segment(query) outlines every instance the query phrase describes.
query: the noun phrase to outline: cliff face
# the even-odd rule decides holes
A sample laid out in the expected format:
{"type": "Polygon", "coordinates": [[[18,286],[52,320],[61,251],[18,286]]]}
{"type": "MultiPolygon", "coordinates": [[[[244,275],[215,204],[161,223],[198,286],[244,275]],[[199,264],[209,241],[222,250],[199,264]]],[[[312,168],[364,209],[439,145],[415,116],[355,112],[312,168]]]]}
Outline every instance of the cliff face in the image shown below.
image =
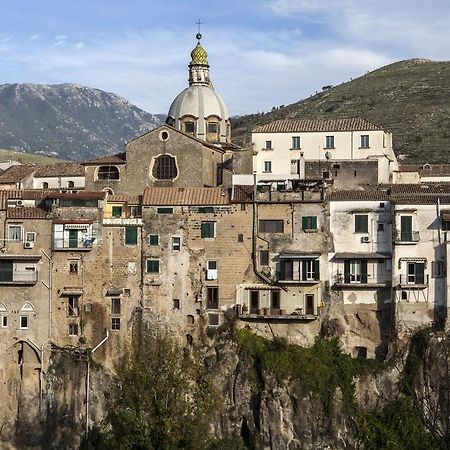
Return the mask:
{"type": "MultiPolygon", "coordinates": [[[[368,372],[354,381],[354,386],[348,386],[345,358],[343,365],[330,366],[324,380],[312,379],[313,373],[307,374],[303,380],[295,374],[295,366],[301,361],[291,361],[294,375],[280,377],[280,364],[284,350],[280,348],[276,366],[270,366],[270,358],[261,361],[245,352],[240,344],[226,339],[209,339],[209,345],[200,350],[204,364],[211,374],[220,396],[220,406],[210,424],[216,438],[240,440],[246,448],[267,449],[338,449],[363,448],[361,432],[368,433],[375,429],[370,422],[370,411],[380,411],[396,399],[406,395],[416,405],[422,405],[416,411],[429,429],[445,440],[450,434],[450,413],[448,396],[441,395],[450,387],[449,356],[449,335],[422,335],[414,338],[389,364],[368,372]],[[311,392],[308,380],[320,388],[319,392],[311,392]],[[332,393],[329,386],[334,382],[337,387],[332,393]]],[[[59,449],[78,448],[85,431],[86,419],[86,359],[82,353],[58,349],[52,353],[49,366],[43,377],[44,387],[40,404],[39,385],[31,385],[26,377],[15,381],[6,396],[2,394],[3,401],[14,399],[16,406],[1,418],[0,436],[2,448],[50,448],[59,449]]],[[[112,373],[103,366],[91,363],[89,414],[91,425],[99,424],[105,412],[105,390],[112,373]]]]}

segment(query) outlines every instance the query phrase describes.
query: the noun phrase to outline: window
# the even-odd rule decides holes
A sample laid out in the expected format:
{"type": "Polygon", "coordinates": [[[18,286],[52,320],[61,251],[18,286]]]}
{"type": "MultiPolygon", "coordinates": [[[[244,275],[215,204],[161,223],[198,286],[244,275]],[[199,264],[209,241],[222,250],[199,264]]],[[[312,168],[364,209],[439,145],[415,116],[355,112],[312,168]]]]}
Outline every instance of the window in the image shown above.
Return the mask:
{"type": "Polygon", "coordinates": [[[322,174],[322,178],[325,179],[329,179],[331,178],[330,173],[329,171],[323,171],[322,174]]]}
{"type": "Polygon", "coordinates": [[[180,251],[181,247],[181,238],[179,237],[172,237],[172,250],[175,251],[180,251]]]}
{"type": "Polygon", "coordinates": [[[69,273],[72,274],[78,274],[79,266],[79,261],[77,260],[71,260],[73,261],[69,261],[69,273]]]}
{"type": "Polygon", "coordinates": [[[267,250],[260,250],[259,254],[260,260],[260,265],[266,266],[269,265],[269,251],[267,250]]]}
{"type": "Polygon", "coordinates": [[[202,222],[201,225],[201,238],[204,239],[211,239],[215,238],[215,227],[216,223],[214,222],[202,222]]]}
{"type": "Polygon", "coordinates": [[[160,263],[159,259],[147,259],[146,262],[146,269],[147,273],[159,273],[160,269],[160,263]]]}
{"type": "Polygon", "coordinates": [[[157,234],[150,234],[148,237],[148,245],[153,246],[158,246],[159,244],[159,235],[157,234]]]}
{"type": "Polygon", "coordinates": [[[111,321],[111,330],[116,331],[120,331],[120,318],[112,318],[111,321]]]}
{"type": "Polygon", "coordinates": [[[367,260],[363,259],[364,260],[344,260],[344,281],[346,284],[357,283],[365,284],[368,282],[367,271],[367,260]]]}
{"type": "Polygon", "coordinates": [[[112,299],[111,297],[111,315],[120,315],[121,313],[121,299],[117,297],[113,297],[112,299]]]}
{"type": "Polygon", "coordinates": [[[264,172],[267,173],[271,173],[272,171],[271,161],[264,161],[264,172]]]}
{"type": "Polygon", "coordinates": [[[199,207],[198,210],[199,213],[214,213],[214,207],[199,207]]]}
{"type": "Polygon", "coordinates": [[[28,329],[28,316],[20,316],[19,320],[20,322],[20,329],[28,329]]]}
{"type": "Polygon", "coordinates": [[[425,284],[425,274],[424,276],[425,263],[421,262],[422,263],[416,262],[408,262],[407,267],[407,283],[410,284],[418,284],[422,285],[425,284]]]}
{"type": "Polygon", "coordinates": [[[280,308],[280,291],[276,290],[272,290],[271,293],[271,308],[274,309],[279,310],[280,308]]]}
{"type": "Polygon", "coordinates": [[[137,245],[137,227],[135,226],[127,226],[129,227],[125,227],[125,244],[128,245],[137,245]]]}
{"type": "Polygon", "coordinates": [[[217,163],[219,164],[216,164],[216,183],[218,186],[222,184],[223,184],[223,167],[221,163],[217,163]]]}
{"type": "Polygon", "coordinates": [[[308,315],[314,315],[314,294],[306,294],[305,297],[305,313],[308,315]]]}
{"type": "Polygon", "coordinates": [[[73,181],[68,181],[68,186],[66,186],[70,189],[73,189],[75,185],[73,181]]]}
{"type": "Polygon", "coordinates": [[[292,137],[292,149],[300,149],[300,138],[299,136],[296,136],[292,137]]]}
{"type": "Polygon", "coordinates": [[[364,215],[356,214],[355,217],[355,233],[368,233],[368,215],[364,215]]]}
{"type": "Polygon", "coordinates": [[[36,242],[36,233],[34,232],[26,232],[25,235],[25,242],[36,242]]]}
{"type": "Polygon", "coordinates": [[[1,327],[3,328],[7,328],[8,326],[8,317],[5,315],[3,315],[1,319],[1,327]]]}
{"type": "Polygon", "coordinates": [[[216,280],[218,277],[217,261],[215,260],[209,260],[211,261],[207,261],[206,274],[206,280],[216,280]]]}
{"type": "Polygon", "coordinates": [[[219,290],[218,286],[210,287],[211,286],[207,287],[207,295],[206,308],[209,309],[218,309],[219,295],[219,290]]]}
{"type": "Polygon", "coordinates": [[[400,231],[400,239],[401,241],[410,242],[413,240],[412,221],[412,216],[401,216],[400,219],[401,230],[400,231]]]}
{"type": "Polygon", "coordinates": [[[360,148],[369,148],[369,135],[361,135],[361,139],[360,148]]]}
{"type": "Polygon", "coordinates": [[[178,299],[173,299],[173,309],[175,310],[179,310],[180,308],[180,300],[178,299]]]}
{"type": "Polygon", "coordinates": [[[282,220],[261,220],[263,219],[259,220],[259,232],[266,233],[283,233],[284,231],[284,221],[282,220]]]}
{"type": "Polygon", "coordinates": [[[120,206],[112,206],[112,217],[117,218],[121,218],[122,214],[122,207],[120,206]]]}
{"type": "Polygon", "coordinates": [[[69,336],[78,336],[78,324],[69,324],[69,333],[68,331],[69,336]]]}
{"type": "Polygon", "coordinates": [[[320,281],[320,264],[318,259],[298,259],[295,258],[291,259],[280,259],[279,278],[280,281],[320,281]]]}
{"type": "Polygon", "coordinates": [[[302,219],[302,228],[304,231],[308,231],[317,230],[317,216],[303,216],[302,219]]]}
{"type": "Polygon", "coordinates": [[[211,133],[216,134],[218,133],[218,123],[214,122],[208,122],[207,131],[207,133],[211,133]]]}
{"type": "Polygon", "coordinates": [[[48,189],[49,185],[48,182],[43,182],[42,185],[42,189],[48,189]]]}
{"type": "Polygon", "coordinates": [[[68,300],[68,316],[70,316],[77,317],[79,314],[79,297],[75,297],[77,296],[73,297],[69,297],[68,300]]]}
{"type": "Polygon", "coordinates": [[[380,232],[384,231],[384,223],[378,223],[377,230],[380,232]]]}
{"type": "Polygon", "coordinates": [[[20,225],[9,225],[8,228],[8,239],[12,241],[21,241],[22,239],[22,226],[20,225]]]}
{"type": "Polygon", "coordinates": [[[119,180],[120,178],[120,174],[119,169],[115,166],[111,166],[107,165],[109,166],[101,166],[98,168],[97,175],[97,179],[100,180],[119,180]]]}
{"type": "Polygon", "coordinates": [[[325,148],[330,149],[330,148],[334,148],[334,136],[326,136],[325,139],[325,148]]]}
{"type": "Polygon", "coordinates": [[[265,149],[268,150],[272,150],[272,142],[271,140],[267,140],[266,142],[265,140],[265,149]]]}
{"type": "Polygon", "coordinates": [[[157,208],[157,214],[173,214],[173,208],[169,207],[161,207],[157,208]]]}
{"type": "Polygon", "coordinates": [[[152,172],[153,177],[158,180],[172,180],[176,178],[178,174],[178,172],[175,158],[169,155],[161,155],[156,157],[154,161],[152,172]]]}
{"type": "Polygon", "coordinates": [[[243,234],[238,234],[237,241],[238,243],[242,243],[244,242],[244,238],[243,234]]]}
{"type": "Polygon", "coordinates": [[[191,121],[187,121],[183,123],[184,130],[187,134],[188,133],[194,134],[195,132],[195,122],[191,121]]]}

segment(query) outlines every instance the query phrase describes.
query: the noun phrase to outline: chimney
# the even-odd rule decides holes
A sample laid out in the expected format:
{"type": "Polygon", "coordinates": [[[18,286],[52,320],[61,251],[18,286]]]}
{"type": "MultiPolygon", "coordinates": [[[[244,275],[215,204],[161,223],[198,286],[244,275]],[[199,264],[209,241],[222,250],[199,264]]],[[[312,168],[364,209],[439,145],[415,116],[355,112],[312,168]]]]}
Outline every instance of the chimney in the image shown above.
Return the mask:
{"type": "Polygon", "coordinates": [[[303,152],[300,153],[299,164],[299,179],[305,179],[305,160],[303,152]]]}

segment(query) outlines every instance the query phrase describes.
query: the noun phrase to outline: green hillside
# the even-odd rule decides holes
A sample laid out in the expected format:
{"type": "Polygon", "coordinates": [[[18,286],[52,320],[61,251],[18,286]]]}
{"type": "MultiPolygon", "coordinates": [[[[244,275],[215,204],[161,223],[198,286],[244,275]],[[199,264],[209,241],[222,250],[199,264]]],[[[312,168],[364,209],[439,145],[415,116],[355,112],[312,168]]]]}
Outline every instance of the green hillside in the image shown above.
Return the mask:
{"type": "Polygon", "coordinates": [[[0,162],[4,162],[10,160],[18,161],[24,164],[54,164],[58,163],[67,162],[66,160],[59,159],[51,157],[21,152],[17,152],[12,150],[4,149],[0,149],[0,162]]]}
{"type": "Polygon", "coordinates": [[[419,59],[398,62],[383,67],[351,81],[325,90],[307,99],[265,114],[254,114],[233,119],[233,130],[234,142],[241,146],[249,142],[249,131],[257,125],[266,123],[281,118],[294,118],[363,117],[393,132],[394,149],[397,155],[406,155],[405,162],[450,162],[450,61],[440,62],[419,59]]]}

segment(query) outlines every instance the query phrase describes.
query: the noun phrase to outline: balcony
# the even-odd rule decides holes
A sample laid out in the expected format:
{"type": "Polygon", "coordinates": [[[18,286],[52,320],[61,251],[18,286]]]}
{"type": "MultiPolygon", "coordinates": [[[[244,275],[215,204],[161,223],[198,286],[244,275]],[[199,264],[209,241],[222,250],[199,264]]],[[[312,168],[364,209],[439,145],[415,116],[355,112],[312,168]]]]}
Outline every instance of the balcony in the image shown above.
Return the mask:
{"type": "Polygon", "coordinates": [[[419,231],[407,231],[395,230],[394,233],[394,240],[396,244],[415,244],[419,241],[420,237],[419,235],[419,231]]]}
{"type": "Polygon", "coordinates": [[[16,271],[0,270],[0,285],[28,285],[35,284],[38,279],[38,271],[16,271]]]}
{"type": "Polygon", "coordinates": [[[53,243],[53,251],[90,251],[93,246],[94,239],[92,238],[81,240],[62,239],[54,238],[53,243]]]}
{"type": "Polygon", "coordinates": [[[346,276],[340,273],[338,273],[333,275],[334,284],[335,288],[342,289],[371,289],[382,288],[390,286],[392,284],[391,280],[381,280],[374,276],[370,274],[365,276],[357,275],[352,275],[350,274],[346,276]]]}
{"type": "Polygon", "coordinates": [[[403,289],[423,289],[427,287],[429,283],[429,274],[425,275],[421,274],[411,275],[402,274],[397,277],[396,281],[396,285],[403,289]]]}
{"type": "Polygon", "coordinates": [[[273,321],[277,320],[286,321],[309,321],[316,320],[318,316],[314,313],[314,308],[310,308],[305,311],[301,308],[297,308],[289,313],[285,309],[275,308],[252,308],[248,309],[246,305],[238,305],[238,315],[241,320],[273,321]]]}
{"type": "Polygon", "coordinates": [[[103,225],[110,226],[142,226],[143,223],[142,218],[138,217],[116,217],[111,216],[107,217],[103,217],[103,225]]]}

